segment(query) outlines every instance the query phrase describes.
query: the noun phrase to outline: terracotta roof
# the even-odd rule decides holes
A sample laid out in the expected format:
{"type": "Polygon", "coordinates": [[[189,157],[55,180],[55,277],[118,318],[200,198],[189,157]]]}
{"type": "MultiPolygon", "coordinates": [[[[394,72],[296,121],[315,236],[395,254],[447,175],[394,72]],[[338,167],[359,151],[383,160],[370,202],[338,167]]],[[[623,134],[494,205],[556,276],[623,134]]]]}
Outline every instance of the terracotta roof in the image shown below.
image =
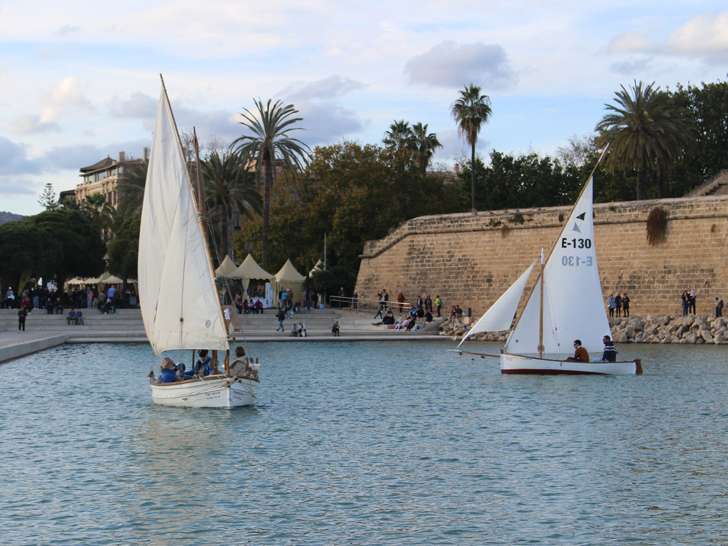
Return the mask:
{"type": "Polygon", "coordinates": [[[108,157],[93,165],[86,167],[81,168],[80,171],[83,173],[88,173],[97,171],[107,169],[117,164],[118,162],[108,157]]]}

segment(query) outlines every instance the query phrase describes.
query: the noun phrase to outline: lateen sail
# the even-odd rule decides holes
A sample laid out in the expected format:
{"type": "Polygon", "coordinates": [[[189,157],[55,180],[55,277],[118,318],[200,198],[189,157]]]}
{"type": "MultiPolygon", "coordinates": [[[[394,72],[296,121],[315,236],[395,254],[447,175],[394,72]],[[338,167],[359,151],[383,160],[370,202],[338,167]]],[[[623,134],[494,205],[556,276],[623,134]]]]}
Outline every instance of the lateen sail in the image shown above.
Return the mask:
{"type": "Polygon", "coordinates": [[[513,321],[521,296],[524,290],[529,277],[537,261],[534,261],[531,265],[511,286],[489,309],[467,333],[463,338],[460,345],[472,334],[483,332],[495,332],[509,330],[513,321]]]}
{"type": "MultiPolygon", "coordinates": [[[[597,265],[593,223],[593,178],[590,178],[571,214],[564,226],[544,267],[543,330],[544,353],[563,356],[571,353],[574,339],[580,339],[588,351],[598,353],[603,347],[602,339],[604,335],[611,335],[603,300],[597,265]]],[[[538,353],[540,293],[540,282],[537,282],[521,317],[506,346],[505,351],[514,354],[538,353]]]]}
{"type": "Polygon", "coordinates": [[[227,329],[222,317],[221,308],[213,278],[187,167],[166,93],[163,87],[158,108],[146,183],[140,231],[138,267],[140,299],[143,320],[149,341],[158,357],[165,350],[202,348],[228,350],[227,329]]]}

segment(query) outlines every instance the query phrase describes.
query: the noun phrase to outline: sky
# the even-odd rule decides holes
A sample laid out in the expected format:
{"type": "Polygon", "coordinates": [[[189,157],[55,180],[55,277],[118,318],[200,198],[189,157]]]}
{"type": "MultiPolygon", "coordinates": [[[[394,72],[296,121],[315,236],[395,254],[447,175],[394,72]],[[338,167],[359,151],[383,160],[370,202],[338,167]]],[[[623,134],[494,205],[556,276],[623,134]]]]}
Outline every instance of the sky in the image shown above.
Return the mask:
{"type": "Polygon", "coordinates": [[[26,215],[42,212],[37,198],[47,182],[58,192],[78,185],[80,168],[123,152],[137,158],[149,144],[163,75],[180,130],[196,128],[202,143],[216,139],[226,144],[243,134],[240,112],[254,107],[253,98],[280,100],[299,109],[304,130],[292,134],[313,147],[347,140],[378,144],[394,119],[426,123],[444,145],[434,162],[451,165],[470,152],[458,135],[449,108],[464,85],[475,83],[491,98],[493,115],[480,134],[477,153],[487,158],[489,152],[553,154],[572,137],[591,133],[619,88],[641,80],[671,90],[678,84],[725,81],[728,70],[728,5],[723,1],[615,0],[611,2],[523,0],[378,1],[312,0],[253,2],[246,0],[130,0],[115,3],[37,0],[0,0],[0,209],[26,215]]]}

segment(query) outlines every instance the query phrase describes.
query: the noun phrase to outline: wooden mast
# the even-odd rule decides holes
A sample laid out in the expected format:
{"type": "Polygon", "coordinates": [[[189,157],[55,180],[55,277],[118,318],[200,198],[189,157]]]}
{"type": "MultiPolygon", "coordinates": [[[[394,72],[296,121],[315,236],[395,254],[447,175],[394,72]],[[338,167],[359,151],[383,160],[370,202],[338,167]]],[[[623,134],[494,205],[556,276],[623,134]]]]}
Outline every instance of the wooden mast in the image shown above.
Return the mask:
{"type": "Polygon", "coordinates": [[[543,342],[543,310],[544,288],[544,254],[542,248],[541,257],[541,262],[540,285],[540,302],[539,325],[539,341],[538,346],[539,354],[539,358],[543,358],[543,351],[544,347],[543,342]]]}

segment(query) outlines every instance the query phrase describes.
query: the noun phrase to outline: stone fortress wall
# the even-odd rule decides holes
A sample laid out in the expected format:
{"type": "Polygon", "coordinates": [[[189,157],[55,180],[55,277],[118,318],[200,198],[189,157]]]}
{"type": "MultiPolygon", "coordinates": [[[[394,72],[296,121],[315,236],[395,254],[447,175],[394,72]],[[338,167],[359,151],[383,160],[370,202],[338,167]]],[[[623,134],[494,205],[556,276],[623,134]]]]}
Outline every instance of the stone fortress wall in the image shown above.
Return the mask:
{"type": "MultiPolygon", "coordinates": [[[[571,209],[561,207],[483,212],[421,217],[410,220],[383,239],[365,243],[356,288],[360,299],[375,299],[384,287],[390,295],[390,303],[401,290],[409,302],[419,295],[441,296],[445,315],[454,304],[471,308],[474,316],[482,314],[538,256],[542,248],[548,253],[571,209]]],[[[704,197],[598,204],[594,206],[595,239],[600,276],[605,302],[611,292],[627,292],[631,300],[631,314],[644,316],[681,313],[680,293],[688,287],[696,289],[697,313],[711,313],[717,296],[728,302],[728,196],[704,197]],[[648,245],[646,234],[646,219],[654,207],[662,207],[668,214],[666,240],[655,246],[648,245]]],[[[536,280],[535,271],[527,287],[527,292],[536,280]]]]}

